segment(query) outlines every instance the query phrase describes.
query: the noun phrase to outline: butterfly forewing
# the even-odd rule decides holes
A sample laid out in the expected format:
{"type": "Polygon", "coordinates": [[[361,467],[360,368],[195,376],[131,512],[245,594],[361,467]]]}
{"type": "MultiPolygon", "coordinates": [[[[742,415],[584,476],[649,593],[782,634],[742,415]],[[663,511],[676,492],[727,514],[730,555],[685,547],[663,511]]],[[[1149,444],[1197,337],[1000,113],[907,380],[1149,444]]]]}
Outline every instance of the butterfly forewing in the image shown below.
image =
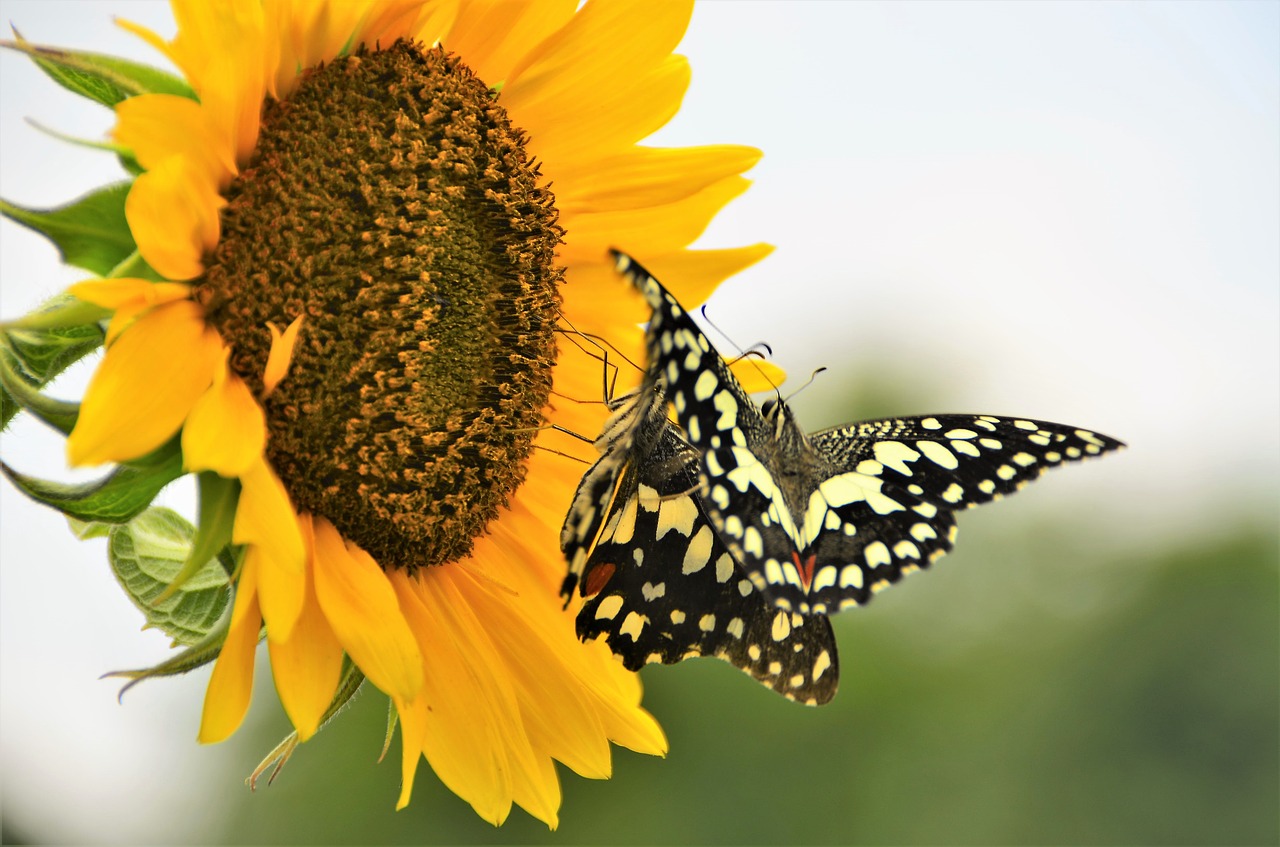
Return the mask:
{"type": "Polygon", "coordinates": [[[1117,440],[1075,427],[1021,418],[950,414],[868,421],[822,431],[811,435],[812,446],[838,466],[856,469],[884,480],[886,485],[902,488],[939,507],[949,509],[968,508],[1014,492],[1055,465],[1096,456],[1123,446],[1117,440]]]}

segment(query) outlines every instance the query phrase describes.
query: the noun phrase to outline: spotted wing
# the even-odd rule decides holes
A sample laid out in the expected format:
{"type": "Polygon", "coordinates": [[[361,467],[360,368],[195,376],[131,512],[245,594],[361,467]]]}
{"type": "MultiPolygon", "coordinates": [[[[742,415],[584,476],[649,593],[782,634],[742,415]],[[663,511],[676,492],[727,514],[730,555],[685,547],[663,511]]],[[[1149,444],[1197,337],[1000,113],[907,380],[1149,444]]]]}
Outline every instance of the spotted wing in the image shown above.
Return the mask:
{"type": "Polygon", "coordinates": [[[629,456],[634,453],[645,454],[652,450],[666,424],[666,408],[663,396],[652,384],[645,384],[635,392],[618,398],[611,404],[613,411],[594,444],[600,455],[579,482],[561,530],[560,545],[570,568],[560,591],[567,601],[582,577],[590,549],[598,537],[606,515],[615,497],[619,481],[629,456]]]}
{"type": "Polygon", "coordinates": [[[924,566],[952,548],[956,532],[955,512],[1013,493],[1053,466],[1102,454],[1123,446],[1118,440],[1075,427],[1038,421],[982,415],[938,415],[862,422],[817,433],[809,437],[814,448],[838,470],[819,484],[811,498],[803,532],[813,555],[812,582],[807,593],[808,608],[829,613],[866,602],[875,591],[924,566]]]}
{"type": "Polygon", "coordinates": [[[669,664],[699,655],[723,659],[789,699],[813,705],[826,703],[834,696],[838,681],[836,644],[829,622],[825,616],[804,616],[777,608],[747,580],[712,527],[697,495],[697,455],[671,426],[666,428],[654,452],[627,465],[600,539],[587,560],[580,590],[589,598],[576,619],[578,635],[585,640],[602,636],[630,670],[654,662],[669,664]]]}
{"type": "Polygon", "coordinates": [[[1077,427],[1022,418],[951,414],[866,421],[821,431],[810,436],[812,446],[837,466],[877,477],[895,489],[903,489],[942,509],[966,509],[1015,492],[1050,468],[1069,462],[1094,457],[1125,446],[1118,440],[1077,427]]]}
{"type": "Polygon", "coordinates": [[[784,596],[775,598],[782,608],[799,608],[799,604],[790,602],[786,587],[765,575],[767,563],[791,563],[804,546],[778,477],[784,470],[775,466],[778,449],[775,430],[767,424],[758,406],[742,388],[718,352],[679,302],[646,270],[627,255],[614,251],[618,269],[643,295],[653,311],[645,336],[651,377],[663,381],[677,421],[690,445],[703,454],[698,478],[707,513],[749,579],[762,592],[771,593],[771,585],[780,587],[784,596]]]}

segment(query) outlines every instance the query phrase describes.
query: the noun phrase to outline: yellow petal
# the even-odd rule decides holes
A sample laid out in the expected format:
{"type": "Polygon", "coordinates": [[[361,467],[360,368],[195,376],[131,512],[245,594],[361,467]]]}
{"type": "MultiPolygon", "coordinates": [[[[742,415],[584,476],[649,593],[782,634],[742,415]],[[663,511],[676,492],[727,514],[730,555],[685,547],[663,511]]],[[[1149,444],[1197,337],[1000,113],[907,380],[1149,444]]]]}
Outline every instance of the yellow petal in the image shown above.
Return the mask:
{"type": "Polygon", "coordinates": [[[121,278],[86,280],[69,286],[68,292],[79,299],[107,309],[117,310],[121,308],[132,307],[154,306],[173,301],[191,298],[192,286],[183,283],[167,282],[155,282],[145,279],[121,278]]]}
{"type": "Polygon", "coordinates": [[[562,213],[616,211],[668,204],[693,195],[723,178],[747,171],[758,162],[762,154],[755,148],[730,145],[664,149],[636,147],[620,154],[597,160],[586,160],[576,167],[567,164],[556,172],[556,202],[562,213]]]}
{"type": "Polygon", "coordinates": [[[532,157],[544,162],[544,173],[555,174],[574,163],[618,154],[665,125],[677,112],[690,82],[691,72],[687,60],[681,56],[669,56],[656,66],[614,88],[597,91],[590,99],[591,106],[566,113],[538,105],[513,108],[507,105],[504,92],[498,100],[509,109],[513,122],[529,133],[528,148],[532,157]]]}
{"type": "Polygon", "coordinates": [[[751,393],[773,391],[781,387],[786,377],[785,370],[769,361],[763,360],[755,356],[737,358],[729,362],[730,369],[739,382],[744,391],[751,393]]]}
{"type": "Polygon", "coordinates": [[[248,3],[237,0],[173,0],[172,6],[179,34],[169,45],[168,52],[197,92],[208,123],[225,155],[241,164],[246,162],[256,142],[263,99],[269,80],[275,77],[279,51],[267,37],[266,16],[262,3],[248,3]]]}
{"type": "Polygon", "coordinates": [[[182,156],[171,156],[136,179],[125,201],[126,218],[142,256],[157,272],[171,280],[185,280],[195,278],[203,272],[203,255],[217,244],[220,232],[219,212],[226,202],[218,193],[216,184],[192,162],[182,156]]]}
{"type": "Polygon", "coordinates": [[[282,334],[274,323],[268,322],[268,327],[272,339],[263,377],[264,387],[264,398],[271,395],[279,383],[287,374],[304,316],[299,314],[289,325],[282,334]]]}
{"type": "MultiPolygon", "coordinates": [[[[304,602],[296,623],[287,639],[267,638],[274,681],[282,704],[301,740],[305,741],[314,734],[337,689],[341,675],[343,650],[324,616],[315,594],[311,563],[309,560],[304,576],[305,583],[304,602]]],[[[303,516],[298,520],[305,539],[309,540],[311,528],[310,518],[303,516]]]]}
{"type": "Polygon", "coordinates": [[[572,622],[550,593],[525,591],[517,599],[499,591],[462,568],[452,581],[484,627],[514,684],[530,738],[537,749],[544,750],[586,778],[607,778],[610,773],[610,753],[603,727],[575,673],[574,658],[582,649],[572,630],[572,622]]]}
{"type": "Polygon", "coordinates": [[[742,193],[751,184],[745,178],[734,176],[722,180],[685,199],[667,205],[614,212],[562,214],[560,223],[566,230],[565,242],[558,252],[564,263],[597,261],[610,246],[617,247],[643,261],[642,256],[671,252],[688,245],[702,233],[715,215],[725,204],[742,193]]]}
{"type": "Polygon", "coordinates": [[[232,151],[220,144],[215,132],[208,124],[208,111],[199,103],[181,95],[145,94],[124,100],[115,106],[117,122],[111,134],[116,141],[132,150],[142,167],[150,171],[172,155],[184,156],[206,173],[210,183],[224,188],[237,173],[232,151]]]}
{"type": "Polygon", "coordinates": [[[130,326],[139,315],[157,305],[189,298],[192,288],[184,283],[163,282],[157,283],[142,279],[123,278],[82,281],[69,287],[68,292],[80,299],[115,311],[104,340],[109,347],[121,333],[130,326]]]}
{"type": "Polygon", "coordinates": [[[577,6],[577,0],[541,0],[516,4],[506,0],[471,0],[461,6],[451,31],[445,37],[443,43],[451,51],[463,57],[467,65],[491,87],[507,79],[516,62],[522,60],[537,45],[571,19],[577,6]]]}
{"type": "Polygon", "coordinates": [[[325,518],[313,517],[315,545],[314,571],[316,595],[328,621],[347,653],[373,684],[391,696],[411,702],[422,688],[422,654],[398,604],[388,577],[371,557],[356,545],[345,542],[338,531],[325,518]]]}
{"type": "Polygon", "coordinates": [[[265,459],[260,456],[241,476],[241,489],[232,536],[233,543],[252,545],[250,549],[261,566],[258,579],[258,588],[263,615],[271,637],[278,640],[288,640],[303,608],[304,600],[306,550],[298,519],[283,484],[265,459]]]}
{"type": "Polygon", "coordinates": [[[230,371],[227,362],[231,348],[224,348],[219,365],[215,368],[213,383],[195,404],[183,428],[181,441],[185,465],[189,471],[212,470],[224,477],[238,477],[263,456],[266,440],[265,414],[241,378],[230,371]]]}
{"type": "Polygon", "coordinates": [[[497,825],[506,819],[513,801],[512,767],[536,767],[509,680],[493,671],[499,660],[479,623],[451,589],[450,568],[437,568],[415,580],[396,570],[388,574],[404,613],[425,657],[422,694],[427,704],[427,722],[422,751],[441,781],[468,803],[482,818],[497,825]]]}
{"type": "MultiPolygon", "coordinates": [[[[531,457],[530,470],[522,494],[502,519],[491,525],[489,535],[476,541],[474,560],[489,563],[496,577],[510,585],[522,597],[555,597],[563,571],[562,559],[547,556],[543,550],[555,547],[553,523],[548,522],[546,514],[530,506],[542,503],[559,504],[558,513],[563,515],[564,503],[573,486],[564,482],[564,470],[570,465],[560,456],[531,457]],[[548,461],[559,458],[558,471],[548,472],[548,461]]],[[[585,646],[577,641],[567,616],[556,636],[552,628],[539,630],[560,641],[555,653],[573,666],[575,683],[588,695],[607,738],[640,753],[664,755],[668,745],[658,722],[640,707],[641,692],[638,675],[625,670],[602,641],[585,646]]]]}
{"type": "Polygon", "coordinates": [[[418,762],[421,757],[427,730],[427,698],[420,696],[410,701],[403,698],[393,698],[399,717],[402,742],[402,781],[401,790],[396,806],[397,811],[406,807],[410,801],[418,762]]]}
{"type": "MultiPolygon", "coordinates": [[[[640,253],[635,256],[686,308],[693,309],[705,302],[724,280],[769,255],[774,250],[771,245],[757,244],[745,247],[716,250],[681,250],[659,253],[640,253]]],[[[567,267],[565,277],[565,299],[561,312],[580,330],[596,329],[603,315],[630,325],[647,322],[650,312],[643,300],[618,274],[611,260],[603,250],[595,260],[575,262],[567,267]]],[[[635,332],[625,333],[620,329],[608,338],[635,337],[635,332]]]]}
{"type": "Polygon", "coordinates": [[[609,3],[588,3],[562,28],[531,51],[512,71],[503,90],[503,100],[510,100],[509,109],[523,110],[535,105],[549,113],[570,114],[581,109],[583,104],[593,102],[600,92],[625,85],[666,58],[680,41],[688,24],[693,8],[692,0],[667,0],[658,4],[647,0],[619,0],[609,3]]]}
{"type": "Polygon", "coordinates": [[[235,602],[227,637],[213,668],[206,694],[198,740],[202,743],[215,743],[230,737],[242,722],[251,700],[255,651],[261,628],[261,620],[256,589],[256,565],[247,557],[237,585],[235,602]]]}
{"type": "Polygon", "coordinates": [[[89,465],[137,458],[160,446],[175,434],[200,396],[210,384],[223,345],[216,331],[206,325],[202,311],[196,303],[184,300],[159,306],[140,318],[108,349],[85,394],[76,426],[67,441],[68,462],[73,465],[89,465]]]}

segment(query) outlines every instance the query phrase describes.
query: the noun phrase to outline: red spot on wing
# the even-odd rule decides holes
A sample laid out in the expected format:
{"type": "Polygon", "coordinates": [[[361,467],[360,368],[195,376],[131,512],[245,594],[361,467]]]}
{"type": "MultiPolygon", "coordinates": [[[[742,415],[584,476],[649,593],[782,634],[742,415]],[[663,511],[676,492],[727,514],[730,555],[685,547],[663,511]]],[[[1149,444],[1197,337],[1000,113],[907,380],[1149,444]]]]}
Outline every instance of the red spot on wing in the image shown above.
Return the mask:
{"type": "Polygon", "coordinates": [[[584,576],[583,595],[589,598],[599,593],[614,575],[616,568],[614,564],[603,562],[591,568],[584,576]]]}
{"type": "Polygon", "coordinates": [[[804,591],[808,591],[812,582],[816,561],[816,554],[811,553],[803,563],[800,558],[799,553],[793,550],[793,560],[799,575],[804,591]]]}

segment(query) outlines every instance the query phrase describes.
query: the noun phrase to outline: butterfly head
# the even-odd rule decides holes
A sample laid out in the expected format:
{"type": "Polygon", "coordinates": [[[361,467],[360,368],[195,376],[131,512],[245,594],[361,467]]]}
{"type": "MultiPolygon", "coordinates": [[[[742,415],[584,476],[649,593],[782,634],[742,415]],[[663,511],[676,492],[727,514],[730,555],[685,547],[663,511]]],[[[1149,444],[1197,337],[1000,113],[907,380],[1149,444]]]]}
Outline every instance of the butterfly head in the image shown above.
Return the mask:
{"type": "Polygon", "coordinates": [[[809,450],[809,441],[790,408],[784,400],[779,398],[764,401],[760,408],[762,416],[785,455],[798,455],[809,450]]]}

